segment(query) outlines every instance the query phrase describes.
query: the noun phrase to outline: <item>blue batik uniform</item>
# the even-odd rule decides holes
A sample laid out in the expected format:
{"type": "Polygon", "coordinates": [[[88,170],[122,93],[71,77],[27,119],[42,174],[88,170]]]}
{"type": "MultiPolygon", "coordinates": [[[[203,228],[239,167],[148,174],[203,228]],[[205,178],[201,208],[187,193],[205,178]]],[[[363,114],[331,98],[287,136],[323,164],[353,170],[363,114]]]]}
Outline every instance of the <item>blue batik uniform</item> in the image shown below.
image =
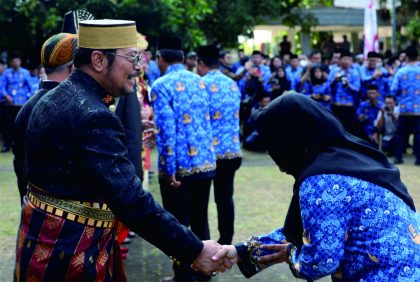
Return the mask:
{"type": "MultiPolygon", "coordinates": [[[[326,96],[331,96],[329,84],[326,82],[324,82],[324,83],[311,86],[311,94],[319,94],[321,97],[326,96]]],[[[322,105],[328,108],[329,108],[330,102],[331,100],[327,102],[327,101],[322,100],[320,101],[319,101],[322,105]]]]}
{"type": "Polygon", "coordinates": [[[4,71],[1,86],[2,84],[1,96],[5,96],[6,94],[11,96],[13,100],[13,105],[23,105],[31,96],[31,90],[30,85],[28,79],[29,73],[26,69],[20,68],[17,72],[13,68],[9,68],[4,71]]]}
{"type": "Polygon", "coordinates": [[[37,75],[33,75],[29,74],[28,78],[27,76],[28,81],[31,91],[31,95],[32,97],[39,88],[39,79],[37,75]]]}
{"type": "Polygon", "coordinates": [[[359,115],[364,115],[368,118],[363,122],[363,128],[365,133],[369,136],[371,136],[374,132],[375,134],[376,127],[375,129],[374,123],[377,118],[378,114],[382,107],[382,103],[378,102],[376,106],[372,104],[368,99],[367,101],[361,102],[356,112],[356,117],[359,117],[359,115]]]}
{"type": "Polygon", "coordinates": [[[358,73],[355,69],[351,68],[347,69],[344,74],[348,80],[349,86],[344,86],[340,80],[335,83],[334,82],[337,73],[343,70],[340,68],[333,68],[330,73],[328,80],[329,84],[331,87],[332,102],[335,103],[345,105],[353,105],[357,104],[358,100],[358,93],[360,89],[360,79],[358,73]]]}
{"type": "Polygon", "coordinates": [[[208,96],[204,82],[199,76],[186,70],[182,64],[175,64],[169,66],[164,76],[156,80],[153,85],[151,93],[153,104],[157,129],[157,145],[159,153],[159,170],[161,174],[168,176],[177,174],[182,177],[200,173],[206,173],[214,171],[216,166],[214,151],[212,144],[212,133],[210,119],[208,96]]]}
{"type": "Polygon", "coordinates": [[[152,86],[153,82],[161,76],[160,71],[156,62],[152,60],[151,60],[147,69],[146,73],[149,80],[149,85],[152,86]]]}
{"type": "Polygon", "coordinates": [[[378,78],[374,78],[372,77],[375,71],[375,68],[370,69],[365,65],[360,67],[360,72],[362,97],[365,98],[367,97],[367,86],[371,84],[372,85],[377,85],[380,96],[379,100],[382,101],[384,100],[385,96],[389,94],[389,84],[388,77],[389,75],[386,69],[382,67],[381,68],[382,75],[378,78]]]}
{"type": "Polygon", "coordinates": [[[420,65],[407,65],[403,67],[396,73],[392,83],[391,89],[391,93],[396,96],[400,106],[400,115],[420,115],[420,65]]]}
{"type": "Polygon", "coordinates": [[[298,87],[303,69],[301,66],[299,66],[295,69],[291,69],[293,68],[289,65],[285,68],[285,70],[287,77],[291,82],[291,90],[293,90],[298,91],[297,87],[298,87]]]}
{"type": "Polygon", "coordinates": [[[236,83],[218,70],[213,70],[209,72],[202,78],[206,85],[210,104],[210,114],[213,137],[212,145],[213,144],[217,160],[222,159],[230,159],[240,157],[242,156],[240,147],[239,132],[239,111],[241,94],[236,83]]]}
{"type": "MultiPolygon", "coordinates": [[[[400,198],[388,190],[369,182],[352,177],[334,174],[325,174],[308,177],[302,183],[299,190],[299,202],[304,230],[302,248],[293,248],[291,255],[291,269],[296,276],[306,279],[316,279],[330,274],[333,281],[420,281],[420,215],[416,213],[400,198]]],[[[278,244],[287,242],[282,227],[269,235],[255,236],[242,246],[237,247],[243,261],[239,263],[241,271],[249,277],[269,266],[258,262],[257,258],[273,252],[259,248],[259,244],[278,244]]]]}

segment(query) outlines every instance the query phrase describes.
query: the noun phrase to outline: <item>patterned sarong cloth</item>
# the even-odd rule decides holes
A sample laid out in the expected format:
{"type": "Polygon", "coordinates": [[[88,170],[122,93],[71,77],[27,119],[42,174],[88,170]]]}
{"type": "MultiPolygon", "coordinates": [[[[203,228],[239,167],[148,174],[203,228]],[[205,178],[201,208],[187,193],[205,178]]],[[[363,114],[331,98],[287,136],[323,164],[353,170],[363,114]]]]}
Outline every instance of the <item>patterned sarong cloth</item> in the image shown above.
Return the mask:
{"type": "Polygon", "coordinates": [[[115,240],[115,234],[113,226],[107,227],[97,227],[84,224],[61,217],[39,207],[26,196],[22,208],[21,223],[18,231],[16,251],[15,281],[126,281],[123,264],[119,247],[115,240]]]}

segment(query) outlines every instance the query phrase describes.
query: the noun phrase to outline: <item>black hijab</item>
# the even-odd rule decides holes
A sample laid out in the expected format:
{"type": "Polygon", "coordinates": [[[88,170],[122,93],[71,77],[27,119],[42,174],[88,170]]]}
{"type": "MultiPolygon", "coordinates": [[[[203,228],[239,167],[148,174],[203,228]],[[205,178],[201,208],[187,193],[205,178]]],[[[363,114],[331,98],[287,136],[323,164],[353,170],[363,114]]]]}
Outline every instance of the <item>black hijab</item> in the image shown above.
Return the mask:
{"type": "Polygon", "coordinates": [[[320,79],[316,78],[315,73],[315,71],[319,69],[321,72],[322,73],[322,67],[318,65],[318,66],[313,67],[310,71],[311,84],[314,85],[318,85],[322,84],[327,81],[326,80],[323,76],[323,74],[322,77],[320,79]]]}
{"type": "Polygon", "coordinates": [[[298,247],[302,246],[302,236],[303,230],[299,200],[299,188],[303,180],[310,176],[321,174],[338,174],[355,177],[378,185],[392,192],[400,198],[415,211],[414,203],[405,186],[401,181],[399,171],[394,165],[390,164],[384,154],[373,147],[367,142],[347,132],[335,116],[328,110],[320,104],[304,95],[295,93],[288,93],[274,100],[259,112],[256,121],[257,130],[266,146],[268,153],[280,168],[283,171],[294,176],[295,180],[292,198],[284,225],[284,233],[289,242],[298,247]]]}

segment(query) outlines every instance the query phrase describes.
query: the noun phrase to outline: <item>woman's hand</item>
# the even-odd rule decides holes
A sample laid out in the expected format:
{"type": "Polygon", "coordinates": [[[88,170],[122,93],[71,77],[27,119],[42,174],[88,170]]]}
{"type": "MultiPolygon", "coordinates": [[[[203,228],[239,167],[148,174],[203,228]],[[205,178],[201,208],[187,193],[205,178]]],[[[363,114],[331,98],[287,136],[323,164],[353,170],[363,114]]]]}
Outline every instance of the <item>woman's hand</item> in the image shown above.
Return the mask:
{"type": "Polygon", "coordinates": [[[261,245],[260,248],[263,249],[269,250],[278,251],[277,253],[259,257],[258,261],[262,263],[273,264],[281,263],[287,261],[289,256],[288,249],[289,245],[291,245],[290,243],[286,243],[284,244],[279,244],[261,245]]]}

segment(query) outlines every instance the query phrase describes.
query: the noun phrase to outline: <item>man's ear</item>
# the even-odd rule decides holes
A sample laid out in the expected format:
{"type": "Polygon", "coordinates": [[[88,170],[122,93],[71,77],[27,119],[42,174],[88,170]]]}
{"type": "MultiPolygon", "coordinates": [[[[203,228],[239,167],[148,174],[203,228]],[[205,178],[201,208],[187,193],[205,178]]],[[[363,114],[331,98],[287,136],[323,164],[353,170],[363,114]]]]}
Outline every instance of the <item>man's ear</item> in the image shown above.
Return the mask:
{"type": "Polygon", "coordinates": [[[100,51],[96,50],[92,52],[91,57],[91,64],[93,69],[97,72],[101,72],[105,70],[107,68],[108,64],[108,60],[104,53],[103,53],[100,51]]]}

